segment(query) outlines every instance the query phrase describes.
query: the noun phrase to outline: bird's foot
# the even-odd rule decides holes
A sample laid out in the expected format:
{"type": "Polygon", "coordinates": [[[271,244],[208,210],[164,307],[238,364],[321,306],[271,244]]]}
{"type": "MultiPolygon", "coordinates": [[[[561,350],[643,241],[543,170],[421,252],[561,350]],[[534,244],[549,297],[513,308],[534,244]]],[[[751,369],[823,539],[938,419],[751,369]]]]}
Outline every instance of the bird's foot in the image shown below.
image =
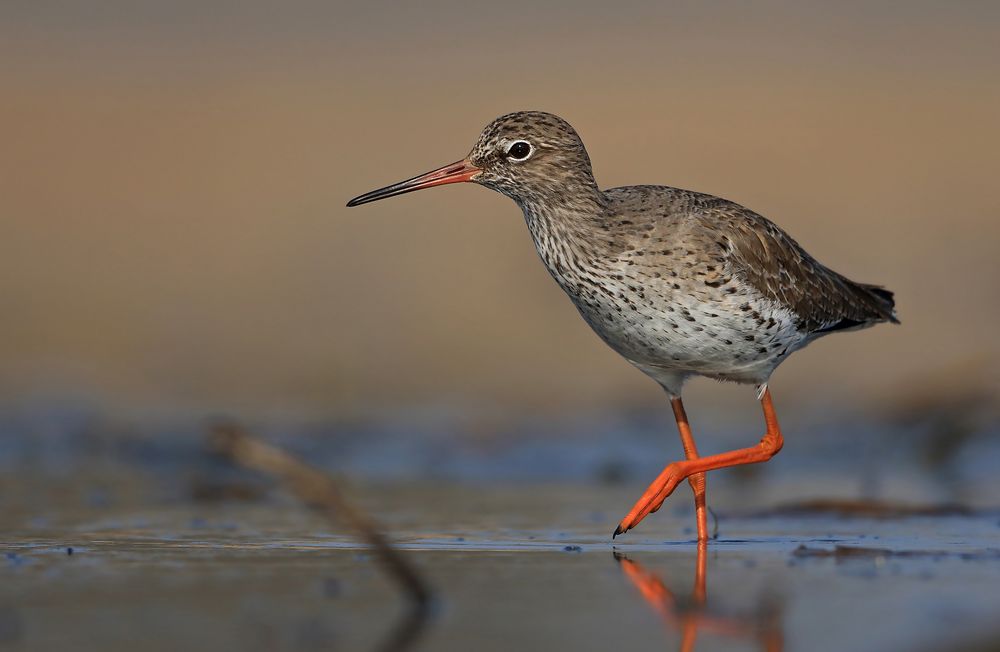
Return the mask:
{"type": "Polygon", "coordinates": [[[689,474],[686,470],[684,462],[675,462],[668,465],[648,488],[617,527],[613,534],[613,538],[628,531],[636,526],[648,515],[658,510],[666,499],[674,490],[689,474]]]}

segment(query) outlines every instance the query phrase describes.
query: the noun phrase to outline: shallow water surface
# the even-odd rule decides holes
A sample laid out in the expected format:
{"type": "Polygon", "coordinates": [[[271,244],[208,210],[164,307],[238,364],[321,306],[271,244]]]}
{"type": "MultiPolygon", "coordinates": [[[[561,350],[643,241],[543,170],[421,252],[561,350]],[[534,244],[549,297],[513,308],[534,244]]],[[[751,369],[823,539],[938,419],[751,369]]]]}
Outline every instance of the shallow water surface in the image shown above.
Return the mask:
{"type": "MultiPolygon", "coordinates": [[[[572,436],[554,428],[514,429],[504,436],[476,438],[458,427],[414,432],[408,427],[302,430],[276,425],[263,437],[343,480],[347,499],[378,520],[432,587],[435,599],[428,612],[415,612],[372,554],[343,523],[307,509],[280,484],[209,453],[204,423],[158,428],[117,428],[94,416],[58,413],[32,419],[8,415],[0,431],[0,650],[81,650],[602,650],[983,650],[1000,649],[1000,440],[997,422],[958,438],[931,428],[831,424],[794,437],[769,464],[709,473],[708,499],[717,516],[718,539],[701,552],[695,544],[691,492],[685,484],[636,529],[612,542],[610,532],[679,445],[657,422],[573,424],[572,436]]],[[[705,437],[706,454],[747,444],[745,431],[705,437]]]]}
{"type": "Polygon", "coordinates": [[[333,524],[278,493],[264,501],[132,503],[51,512],[45,517],[8,514],[0,577],[0,647],[15,649],[173,649],[656,650],[891,650],[988,649],[1000,643],[1000,519],[993,513],[885,519],[838,518],[827,515],[765,516],[720,515],[719,533],[701,558],[691,536],[687,493],[678,491],[677,507],[660,511],[634,531],[612,543],[610,531],[633,488],[563,484],[499,488],[459,484],[424,486],[372,486],[354,490],[378,515],[436,592],[436,600],[426,619],[413,618],[397,588],[383,574],[371,552],[333,524]]]}

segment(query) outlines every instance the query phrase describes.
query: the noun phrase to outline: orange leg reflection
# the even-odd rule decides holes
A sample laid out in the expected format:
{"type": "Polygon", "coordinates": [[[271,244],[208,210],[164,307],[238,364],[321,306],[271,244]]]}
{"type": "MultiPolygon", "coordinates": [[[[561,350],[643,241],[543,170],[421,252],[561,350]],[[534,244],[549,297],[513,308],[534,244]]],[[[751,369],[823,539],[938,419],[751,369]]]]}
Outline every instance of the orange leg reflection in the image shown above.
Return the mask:
{"type": "Polygon", "coordinates": [[[781,652],[783,648],[783,637],[774,614],[755,617],[731,617],[713,616],[707,612],[706,565],[707,541],[700,541],[697,550],[695,579],[690,603],[686,604],[678,601],[674,594],[658,576],[646,570],[638,563],[617,552],[613,553],[625,575],[639,591],[643,598],[663,619],[669,628],[679,630],[681,637],[680,652],[690,652],[694,649],[699,632],[707,632],[735,638],[755,638],[764,652],[781,652]]]}

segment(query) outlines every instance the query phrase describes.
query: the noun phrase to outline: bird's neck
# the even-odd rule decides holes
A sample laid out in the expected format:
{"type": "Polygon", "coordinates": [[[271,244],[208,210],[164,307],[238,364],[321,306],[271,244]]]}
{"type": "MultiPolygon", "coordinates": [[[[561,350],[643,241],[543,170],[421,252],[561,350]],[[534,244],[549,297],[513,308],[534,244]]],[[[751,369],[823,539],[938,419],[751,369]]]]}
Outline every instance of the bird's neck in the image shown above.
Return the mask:
{"type": "Polygon", "coordinates": [[[609,208],[607,199],[595,185],[560,194],[558,198],[547,197],[544,201],[519,201],[537,251],[553,277],[567,290],[567,284],[573,284],[580,271],[592,268],[594,264],[606,256],[612,240],[607,228],[609,208]]]}

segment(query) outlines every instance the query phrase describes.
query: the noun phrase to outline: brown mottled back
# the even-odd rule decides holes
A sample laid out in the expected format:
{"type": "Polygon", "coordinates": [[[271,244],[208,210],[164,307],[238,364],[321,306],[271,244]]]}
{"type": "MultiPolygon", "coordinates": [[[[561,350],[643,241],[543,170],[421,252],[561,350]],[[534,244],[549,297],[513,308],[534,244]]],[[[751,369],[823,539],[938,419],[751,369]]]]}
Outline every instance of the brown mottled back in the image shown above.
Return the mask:
{"type": "MultiPolygon", "coordinates": [[[[667,219],[677,225],[684,223],[683,232],[697,239],[704,258],[715,250],[730,271],[763,296],[787,307],[800,318],[800,327],[807,332],[818,334],[844,329],[861,327],[884,321],[898,322],[895,315],[893,293],[878,286],[854,282],[816,261],[790,236],[768,219],[734,202],[714,196],[662,186],[642,186],[646,192],[664,201],[668,213],[659,218],[667,219]]],[[[618,207],[636,215],[649,215],[649,199],[639,200],[640,206],[629,206],[638,200],[638,193],[627,187],[611,190],[618,198],[618,207]]]]}

